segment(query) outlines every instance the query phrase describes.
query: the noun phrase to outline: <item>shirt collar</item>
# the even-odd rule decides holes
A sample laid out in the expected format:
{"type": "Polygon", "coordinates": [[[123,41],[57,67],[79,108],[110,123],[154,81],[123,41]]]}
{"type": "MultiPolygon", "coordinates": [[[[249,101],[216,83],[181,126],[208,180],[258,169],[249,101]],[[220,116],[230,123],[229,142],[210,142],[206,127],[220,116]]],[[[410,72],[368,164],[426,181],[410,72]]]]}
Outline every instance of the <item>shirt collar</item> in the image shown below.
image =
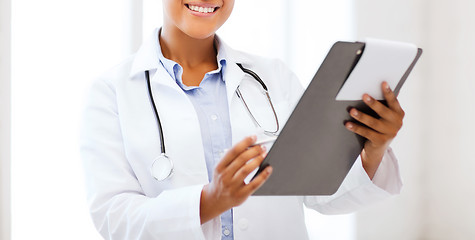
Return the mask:
{"type": "MultiPolygon", "coordinates": [[[[178,63],[163,56],[160,45],[155,49],[157,49],[158,53],[158,58],[160,62],[165,69],[174,80],[182,84],[181,75],[183,71],[182,68],[178,63]]],[[[223,71],[226,64],[226,52],[224,46],[220,42],[220,41],[216,36],[215,41],[215,45],[217,49],[217,59],[218,69],[209,72],[209,74],[214,74],[223,71]]],[[[160,31],[157,33],[160,34],[160,31]]]]}
{"type": "Polygon", "coordinates": [[[215,36],[215,45],[217,48],[217,53],[218,69],[221,69],[222,65],[226,63],[227,56],[226,52],[226,48],[222,42],[221,41],[219,37],[215,36]]]}
{"type": "MultiPolygon", "coordinates": [[[[161,65],[159,55],[159,48],[158,33],[160,29],[156,28],[150,36],[144,39],[142,45],[137,52],[134,57],[130,71],[129,77],[134,80],[134,76],[147,70],[151,70],[158,69],[161,65]]],[[[215,41],[217,41],[218,51],[218,66],[224,66],[224,62],[227,66],[224,68],[232,68],[237,72],[241,71],[235,65],[237,63],[241,63],[246,66],[247,65],[252,65],[253,61],[246,55],[229,47],[225,42],[221,40],[219,36],[215,35],[215,41]]],[[[222,78],[226,80],[230,80],[225,77],[222,78]]]]}
{"type": "Polygon", "coordinates": [[[150,36],[146,38],[137,52],[134,58],[129,76],[132,77],[138,73],[142,73],[147,70],[157,69],[160,65],[159,61],[156,60],[159,59],[158,52],[158,34],[159,30],[157,27],[150,36]]]}
{"type": "MultiPolygon", "coordinates": [[[[159,44],[159,37],[160,28],[156,28],[153,32],[150,37],[146,38],[142,45],[137,52],[134,59],[130,73],[130,78],[137,74],[144,71],[149,70],[156,69],[162,65],[175,80],[174,74],[175,68],[179,65],[175,62],[164,57],[159,44]]],[[[212,73],[223,71],[228,60],[228,47],[221,40],[218,36],[215,36],[215,42],[217,49],[217,53],[218,69],[211,72],[212,73]]]]}

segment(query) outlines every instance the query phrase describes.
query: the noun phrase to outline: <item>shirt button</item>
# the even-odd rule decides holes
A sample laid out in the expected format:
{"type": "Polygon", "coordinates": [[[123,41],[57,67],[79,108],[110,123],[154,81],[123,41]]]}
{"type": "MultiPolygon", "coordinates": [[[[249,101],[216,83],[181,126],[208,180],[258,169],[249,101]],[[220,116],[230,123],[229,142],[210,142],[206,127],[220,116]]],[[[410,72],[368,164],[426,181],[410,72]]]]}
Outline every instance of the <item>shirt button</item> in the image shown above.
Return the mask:
{"type": "Polygon", "coordinates": [[[240,219],[238,223],[239,228],[242,230],[246,230],[248,228],[249,222],[247,219],[243,218],[244,219],[240,219]]]}
{"type": "Polygon", "coordinates": [[[223,234],[226,236],[229,236],[231,232],[230,231],[228,228],[226,228],[223,230],[223,234]]]}
{"type": "Polygon", "coordinates": [[[212,114],[214,115],[211,115],[211,119],[214,121],[218,119],[218,116],[216,114],[212,114]]]}

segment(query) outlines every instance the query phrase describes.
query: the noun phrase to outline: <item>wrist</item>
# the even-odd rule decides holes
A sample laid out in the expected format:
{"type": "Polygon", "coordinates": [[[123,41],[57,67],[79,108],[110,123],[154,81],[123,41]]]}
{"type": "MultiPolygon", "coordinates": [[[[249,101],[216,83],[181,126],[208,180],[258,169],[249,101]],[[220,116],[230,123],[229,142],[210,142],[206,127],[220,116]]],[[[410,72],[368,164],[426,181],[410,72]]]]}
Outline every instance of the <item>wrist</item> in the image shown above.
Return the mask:
{"type": "Polygon", "coordinates": [[[367,174],[370,179],[372,180],[381,162],[384,155],[385,151],[371,152],[366,151],[366,149],[363,149],[361,153],[361,158],[363,167],[367,174]]]}
{"type": "Polygon", "coordinates": [[[210,189],[210,188],[209,184],[204,186],[201,192],[200,205],[200,216],[201,224],[203,224],[212,219],[220,215],[223,211],[219,210],[221,209],[220,203],[214,195],[210,189]]]}

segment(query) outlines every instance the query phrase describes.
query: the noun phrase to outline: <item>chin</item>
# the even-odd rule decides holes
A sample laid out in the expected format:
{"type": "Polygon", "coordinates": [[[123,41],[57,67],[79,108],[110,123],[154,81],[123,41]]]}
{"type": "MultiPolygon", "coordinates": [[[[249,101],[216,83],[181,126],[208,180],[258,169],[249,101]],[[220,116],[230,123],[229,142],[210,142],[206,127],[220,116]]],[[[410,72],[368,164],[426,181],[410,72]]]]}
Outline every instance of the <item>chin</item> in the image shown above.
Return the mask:
{"type": "Polygon", "coordinates": [[[192,38],[199,39],[205,39],[214,36],[218,28],[209,28],[203,27],[193,26],[184,31],[183,32],[192,38]]]}

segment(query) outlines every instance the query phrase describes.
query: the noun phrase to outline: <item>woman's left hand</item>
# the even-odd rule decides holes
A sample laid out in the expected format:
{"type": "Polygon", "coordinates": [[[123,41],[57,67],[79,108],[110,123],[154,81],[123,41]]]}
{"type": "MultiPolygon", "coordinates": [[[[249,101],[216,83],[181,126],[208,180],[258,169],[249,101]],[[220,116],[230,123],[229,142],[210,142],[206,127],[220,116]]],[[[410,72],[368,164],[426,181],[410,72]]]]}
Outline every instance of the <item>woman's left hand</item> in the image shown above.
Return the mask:
{"type": "Polygon", "coordinates": [[[390,88],[388,82],[382,82],[382,90],[388,106],[386,106],[373,98],[367,94],[363,94],[363,101],[381,117],[378,119],[361,112],[354,108],[350,109],[350,115],[362,124],[347,122],[345,125],[347,129],[360,135],[366,138],[367,140],[361,153],[361,157],[364,168],[371,180],[381,162],[385,152],[394,138],[395,138],[403,123],[403,119],[405,114],[392,90],[390,88]]]}

